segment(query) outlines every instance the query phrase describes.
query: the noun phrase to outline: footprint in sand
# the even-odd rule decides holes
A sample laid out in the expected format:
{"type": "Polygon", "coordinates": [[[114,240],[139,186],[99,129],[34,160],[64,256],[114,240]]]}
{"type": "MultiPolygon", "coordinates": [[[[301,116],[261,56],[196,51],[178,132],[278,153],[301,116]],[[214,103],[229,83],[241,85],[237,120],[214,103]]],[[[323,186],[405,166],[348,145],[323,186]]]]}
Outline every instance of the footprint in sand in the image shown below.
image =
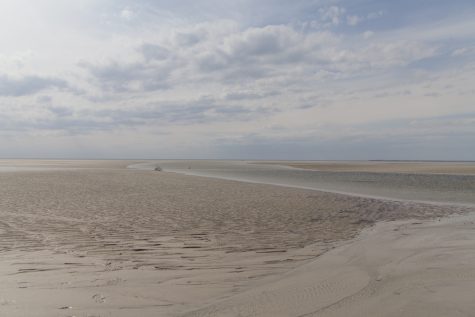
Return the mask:
{"type": "Polygon", "coordinates": [[[92,299],[97,303],[104,303],[106,301],[106,297],[104,295],[100,294],[96,294],[92,296],[92,299]]]}
{"type": "Polygon", "coordinates": [[[17,302],[14,300],[10,300],[2,298],[0,298],[0,306],[4,306],[13,305],[17,302]]]}
{"type": "Polygon", "coordinates": [[[107,286],[113,286],[117,285],[126,281],[125,279],[119,278],[114,278],[116,279],[111,279],[106,281],[105,284],[107,286]]]}

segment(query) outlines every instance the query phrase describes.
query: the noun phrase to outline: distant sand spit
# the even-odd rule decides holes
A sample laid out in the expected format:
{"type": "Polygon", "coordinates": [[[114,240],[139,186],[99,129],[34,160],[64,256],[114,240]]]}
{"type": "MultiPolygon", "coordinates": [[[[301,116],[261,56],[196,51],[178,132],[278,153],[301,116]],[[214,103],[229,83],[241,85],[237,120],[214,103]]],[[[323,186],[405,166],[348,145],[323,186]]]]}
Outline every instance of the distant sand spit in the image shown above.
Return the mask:
{"type": "Polygon", "coordinates": [[[405,219],[429,219],[471,211],[468,207],[452,207],[388,201],[267,185],[254,184],[161,172],[121,169],[130,162],[118,161],[108,165],[104,162],[86,164],[87,168],[68,170],[0,173],[0,290],[0,315],[11,316],[243,316],[278,316],[270,314],[281,304],[281,316],[295,316],[315,312],[323,299],[327,306],[342,297],[357,294],[374,277],[354,272],[352,267],[335,271],[343,280],[317,280],[322,273],[314,272],[316,280],[299,275],[298,270],[312,270],[315,258],[338,244],[356,237],[361,230],[381,221],[395,221],[405,219]],[[253,298],[263,299],[264,307],[258,303],[253,298]]]}

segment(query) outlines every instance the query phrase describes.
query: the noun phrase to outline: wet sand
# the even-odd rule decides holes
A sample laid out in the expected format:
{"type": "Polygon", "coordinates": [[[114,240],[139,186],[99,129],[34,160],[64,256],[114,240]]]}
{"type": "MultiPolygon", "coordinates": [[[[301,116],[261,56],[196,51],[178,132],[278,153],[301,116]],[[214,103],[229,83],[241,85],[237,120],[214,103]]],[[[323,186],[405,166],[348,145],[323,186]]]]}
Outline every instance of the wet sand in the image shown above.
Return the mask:
{"type": "MultiPolygon", "coordinates": [[[[465,214],[474,209],[467,207],[453,207],[365,198],[300,189],[182,175],[172,173],[123,169],[130,161],[92,162],[65,161],[60,163],[45,161],[42,165],[63,168],[57,170],[3,172],[0,176],[0,315],[10,316],[279,316],[298,316],[316,312],[322,307],[337,303],[349,295],[359,298],[362,288],[374,278],[373,273],[380,255],[389,263],[401,260],[384,246],[392,240],[383,235],[389,233],[412,237],[421,243],[434,243],[431,239],[417,236],[420,232],[414,223],[455,214],[465,214]],[[361,252],[357,253],[366,259],[372,275],[355,273],[350,261],[341,261],[325,267],[328,256],[344,259],[346,252],[360,249],[348,246],[378,242],[382,253],[374,253],[375,260],[361,252]],[[366,238],[358,234],[376,223],[391,221],[387,226],[400,226],[399,220],[416,219],[407,224],[407,230],[377,229],[366,238]],[[331,276],[341,276],[344,280],[332,280],[331,276]]],[[[474,244],[467,230],[459,232],[464,239],[463,246],[470,247],[474,244]]],[[[471,264],[470,259],[454,259],[452,265],[471,264]]],[[[335,316],[345,316],[345,310],[335,311],[335,316]]],[[[397,253],[404,259],[406,253],[397,253]]]]}

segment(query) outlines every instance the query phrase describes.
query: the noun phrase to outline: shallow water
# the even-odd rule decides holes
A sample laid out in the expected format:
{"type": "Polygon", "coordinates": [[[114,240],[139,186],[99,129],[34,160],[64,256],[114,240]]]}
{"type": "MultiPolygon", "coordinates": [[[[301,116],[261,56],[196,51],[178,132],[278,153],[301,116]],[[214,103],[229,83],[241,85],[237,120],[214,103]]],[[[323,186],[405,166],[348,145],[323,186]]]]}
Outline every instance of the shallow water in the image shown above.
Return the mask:
{"type": "Polygon", "coordinates": [[[305,170],[276,165],[255,164],[243,161],[213,161],[209,160],[195,161],[160,161],[136,165],[132,168],[139,168],[152,169],[156,166],[160,166],[165,171],[175,172],[193,175],[244,181],[314,189],[326,191],[346,193],[350,194],[375,197],[380,197],[399,200],[413,200],[443,203],[470,204],[475,204],[475,175],[426,174],[396,173],[348,172],[337,172],[305,170]]]}

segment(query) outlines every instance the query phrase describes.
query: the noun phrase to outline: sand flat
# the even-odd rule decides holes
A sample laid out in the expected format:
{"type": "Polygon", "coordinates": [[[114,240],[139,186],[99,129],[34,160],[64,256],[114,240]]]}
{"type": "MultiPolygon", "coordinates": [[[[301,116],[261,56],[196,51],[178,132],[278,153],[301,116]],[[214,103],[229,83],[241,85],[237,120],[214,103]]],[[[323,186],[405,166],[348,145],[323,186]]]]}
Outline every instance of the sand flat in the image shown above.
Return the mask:
{"type": "Polygon", "coordinates": [[[261,316],[271,312],[272,296],[268,296],[268,307],[250,303],[248,294],[269,294],[267,287],[278,289],[281,294],[295,294],[295,302],[286,304],[280,310],[290,316],[298,316],[305,305],[298,302],[301,297],[312,299],[315,294],[330,305],[337,296],[351,296],[371,278],[347,268],[333,271],[344,279],[336,283],[343,286],[320,286],[331,291],[314,290],[306,286],[307,277],[292,277],[294,270],[305,266],[327,251],[358,236],[361,230],[381,221],[397,221],[403,219],[429,219],[471,211],[469,207],[452,207],[371,199],[299,189],[215,179],[161,172],[120,169],[124,162],[112,162],[109,167],[103,162],[91,168],[90,162],[82,166],[76,162],[67,164],[71,169],[0,173],[0,253],[0,314],[8,316],[132,316],[228,315],[261,316]],[[288,282],[287,276],[293,280],[287,289],[288,282]]]}

